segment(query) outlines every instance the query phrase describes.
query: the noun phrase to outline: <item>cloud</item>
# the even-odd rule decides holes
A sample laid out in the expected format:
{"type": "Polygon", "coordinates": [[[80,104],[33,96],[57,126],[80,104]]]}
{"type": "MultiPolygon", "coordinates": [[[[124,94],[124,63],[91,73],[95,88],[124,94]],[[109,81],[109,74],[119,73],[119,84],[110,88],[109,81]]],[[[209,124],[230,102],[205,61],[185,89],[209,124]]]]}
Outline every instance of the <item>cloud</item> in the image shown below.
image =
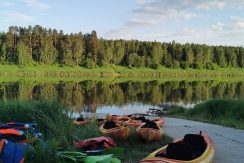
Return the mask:
{"type": "Polygon", "coordinates": [[[10,20],[15,21],[30,21],[34,19],[34,17],[20,13],[16,12],[14,13],[10,13],[6,15],[8,16],[10,20]]]}
{"type": "Polygon", "coordinates": [[[211,25],[211,28],[215,31],[222,31],[225,26],[226,25],[221,22],[217,22],[216,24],[211,25]]]}
{"type": "Polygon", "coordinates": [[[101,35],[104,35],[105,38],[110,39],[135,39],[134,31],[131,29],[127,27],[122,27],[116,30],[111,30],[101,35]]]}
{"type": "Polygon", "coordinates": [[[47,4],[42,2],[40,2],[37,0],[26,0],[24,1],[26,5],[30,7],[39,9],[40,10],[45,10],[51,7],[47,4]]]}
{"type": "Polygon", "coordinates": [[[149,25],[156,24],[159,22],[155,20],[152,20],[148,19],[150,20],[142,19],[133,18],[129,20],[125,23],[130,26],[137,25],[149,25]]]}
{"type": "Polygon", "coordinates": [[[244,0],[221,0],[223,1],[215,0],[172,0],[136,0],[136,2],[138,6],[137,8],[133,10],[133,16],[128,22],[129,25],[149,25],[156,24],[162,22],[167,19],[186,20],[191,20],[191,19],[199,17],[198,13],[202,10],[209,10],[216,9],[221,10],[228,7],[230,8],[241,9],[244,7],[244,0]]]}
{"type": "Polygon", "coordinates": [[[232,16],[231,19],[233,22],[234,28],[238,28],[244,30],[244,18],[242,18],[238,16],[232,16]]]}
{"type": "Polygon", "coordinates": [[[198,4],[197,3],[195,7],[198,9],[203,9],[208,10],[216,8],[217,9],[221,9],[225,8],[226,4],[226,2],[221,1],[223,2],[217,1],[207,1],[203,2],[198,4]]]}
{"type": "Polygon", "coordinates": [[[183,37],[196,36],[200,34],[199,31],[194,30],[196,29],[188,28],[184,28],[182,29],[178,29],[174,34],[173,32],[172,36],[179,37],[183,37]]]}

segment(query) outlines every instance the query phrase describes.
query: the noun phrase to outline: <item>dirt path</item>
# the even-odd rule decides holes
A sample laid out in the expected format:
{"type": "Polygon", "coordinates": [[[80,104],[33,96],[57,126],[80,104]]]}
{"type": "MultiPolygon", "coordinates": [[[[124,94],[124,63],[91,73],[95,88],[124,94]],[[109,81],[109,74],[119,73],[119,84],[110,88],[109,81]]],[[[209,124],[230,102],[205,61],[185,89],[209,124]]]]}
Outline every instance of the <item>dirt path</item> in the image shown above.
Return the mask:
{"type": "Polygon", "coordinates": [[[244,163],[244,130],[235,129],[221,126],[198,122],[180,119],[172,118],[165,118],[166,122],[164,129],[165,133],[175,139],[183,137],[185,134],[190,133],[197,133],[200,131],[208,132],[207,133],[214,142],[215,144],[216,152],[214,160],[214,163],[244,163]]]}

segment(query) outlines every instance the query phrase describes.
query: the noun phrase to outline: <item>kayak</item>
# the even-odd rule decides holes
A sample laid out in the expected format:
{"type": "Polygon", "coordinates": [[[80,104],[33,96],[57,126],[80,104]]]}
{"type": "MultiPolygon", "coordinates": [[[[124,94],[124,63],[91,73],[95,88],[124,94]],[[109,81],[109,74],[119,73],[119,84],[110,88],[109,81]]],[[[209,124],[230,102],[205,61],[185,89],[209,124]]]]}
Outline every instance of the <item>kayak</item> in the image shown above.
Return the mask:
{"type": "Polygon", "coordinates": [[[82,118],[78,118],[72,122],[77,125],[85,125],[90,123],[91,121],[90,120],[86,120],[82,118]]]}
{"type": "Polygon", "coordinates": [[[128,122],[127,120],[126,125],[129,127],[133,127],[137,128],[142,125],[144,125],[146,121],[147,121],[149,120],[145,119],[145,117],[133,117],[135,118],[131,118],[128,122]]]}
{"type": "Polygon", "coordinates": [[[106,117],[106,120],[109,121],[114,121],[115,122],[117,120],[118,116],[116,115],[109,115],[109,113],[106,117]]]}
{"type": "Polygon", "coordinates": [[[163,134],[163,132],[162,128],[158,126],[159,125],[154,122],[150,121],[149,121],[144,124],[140,126],[136,129],[136,131],[139,137],[141,137],[144,141],[148,142],[157,141],[161,139],[163,134]]]}
{"type": "Polygon", "coordinates": [[[201,132],[198,134],[186,134],[183,139],[180,139],[161,148],[155,151],[141,161],[141,163],[200,163],[198,162],[205,163],[212,163],[214,157],[215,151],[214,145],[212,140],[209,138],[207,134],[201,132]]]}
{"type": "Polygon", "coordinates": [[[73,144],[76,149],[81,149],[83,152],[91,154],[99,154],[105,149],[112,148],[117,146],[115,142],[110,137],[106,137],[102,136],[100,137],[90,138],[88,139],[76,141],[73,141],[73,144]]]}
{"type": "Polygon", "coordinates": [[[157,118],[153,120],[152,121],[158,124],[158,126],[162,127],[164,124],[164,119],[162,118],[157,118]]]}
{"type": "Polygon", "coordinates": [[[117,124],[114,124],[116,123],[112,121],[108,121],[104,123],[99,127],[100,132],[105,136],[107,136],[120,139],[122,140],[126,140],[128,137],[130,133],[130,129],[127,127],[122,126],[117,124]]]}
{"type": "Polygon", "coordinates": [[[126,116],[122,116],[112,115],[107,115],[107,121],[112,121],[120,125],[126,125],[127,123],[127,121],[128,123],[131,118],[126,116]]]}
{"type": "Polygon", "coordinates": [[[117,117],[116,119],[116,123],[120,125],[124,125],[123,126],[127,124],[128,121],[129,123],[130,118],[128,117],[117,117]]]}
{"type": "Polygon", "coordinates": [[[99,126],[106,122],[106,120],[104,119],[96,119],[96,122],[99,126]]]}

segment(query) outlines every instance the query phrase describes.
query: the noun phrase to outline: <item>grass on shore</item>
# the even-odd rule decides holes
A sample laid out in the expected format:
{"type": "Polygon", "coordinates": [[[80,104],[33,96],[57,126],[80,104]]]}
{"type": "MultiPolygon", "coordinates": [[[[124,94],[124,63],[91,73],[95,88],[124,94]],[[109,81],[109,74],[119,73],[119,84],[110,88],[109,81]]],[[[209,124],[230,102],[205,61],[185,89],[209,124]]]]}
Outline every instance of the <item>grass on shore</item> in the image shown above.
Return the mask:
{"type": "Polygon", "coordinates": [[[71,66],[49,65],[34,65],[36,66],[30,65],[23,66],[15,65],[0,65],[0,75],[5,76],[36,76],[40,77],[44,76],[49,77],[65,77],[70,76],[74,77],[91,76],[100,76],[104,77],[109,76],[119,76],[134,77],[138,76],[151,77],[163,77],[167,78],[169,77],[180,78],[178,77],[185,78],[194,78],[219,77],[217,78],[224,77],[244,77],[243,68],[220,68],[216,70],[200,69],[172,69],[161,66],[157,69],[147,68],[148,67],[135,68],[131,68],[123,66],[109,65],[101,67],[97,67],[92,69],[88,69],[81,67],[77,66],[69,67],[71,66]]]}
{"type": "Polygon", "coordinates": [[[244,100],[240,99],[214,99],[200,104],[194,105],[196,106],[192,109],[188,109],[180,107],[173,108],[165,113],[167,114],[165,115],[175,117],[188,119],[205,122],[210,123],[217,124],[225,126],[237,128],[244,129],[244,100]]]}
{"type": "MultiPolygon", "coordinates": [[[[25,157],[26,162],[42,162],[47,163],[64,162],[64,160],[60,160],[58,156],[58,151],[76,151],[73,146],[72,142],[75,140],[80,140],[95,137],[101,136],[101,133],[99,131],[99,127],[95,124],[91,124],[84,126],[77,126],[73,124],[71,120],[65,107],[57,102],[37,101],[19,101],[10,101],[6,103],[0,102],[0,123],[4,123],[12,121],[21,122],[27,122],[25,123],[36,122],[38,125],[38,131],[44,134],[44,140],[48,147],[49,148],[43,149],[40,143],[36,143],[34,147],[35,150],[28,150],[25,157]]],[[[155,150],[167,144],[173,140],[165,134],[161,141],[149,144],[145,143],[137,137],[134,129],[131,135],[126,142],[122,142],[118,140],[115,140],[117,144],[121,147],[125,149],[125,153],[118,158],[125,162],[137,162],[155,150]]]]}

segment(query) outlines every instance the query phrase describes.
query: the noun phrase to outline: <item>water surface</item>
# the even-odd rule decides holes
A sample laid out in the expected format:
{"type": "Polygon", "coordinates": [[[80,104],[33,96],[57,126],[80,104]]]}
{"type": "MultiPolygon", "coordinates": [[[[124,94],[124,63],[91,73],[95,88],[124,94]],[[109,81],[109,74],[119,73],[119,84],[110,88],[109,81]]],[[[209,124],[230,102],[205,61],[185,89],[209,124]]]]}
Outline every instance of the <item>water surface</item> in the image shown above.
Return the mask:
{"type": "Polygon", "coordinates": [[[179,81],[160,81],[156,80],[140,82],[138,81],[111,81],[89,80],[71,81],[73,80],[65,81],[61,80],[49,81],[27,80],[20,79],[22,80],[8,81],[4,81],[0,82],[0,100],[4,101],[13,100],[57,100],[63,103],[68,107],[70,111],[79,112],[95,112],[99,113],[122,114],[141,113],[145,113],[149,108],[154,107],[160,104],[176,104],[190,107],[197,103],[216,98],[244,98],[244,81],[240,81],[236,80],[232,81],[218,81],[212,80],[190,81],[185,80],[179,81]]]}

